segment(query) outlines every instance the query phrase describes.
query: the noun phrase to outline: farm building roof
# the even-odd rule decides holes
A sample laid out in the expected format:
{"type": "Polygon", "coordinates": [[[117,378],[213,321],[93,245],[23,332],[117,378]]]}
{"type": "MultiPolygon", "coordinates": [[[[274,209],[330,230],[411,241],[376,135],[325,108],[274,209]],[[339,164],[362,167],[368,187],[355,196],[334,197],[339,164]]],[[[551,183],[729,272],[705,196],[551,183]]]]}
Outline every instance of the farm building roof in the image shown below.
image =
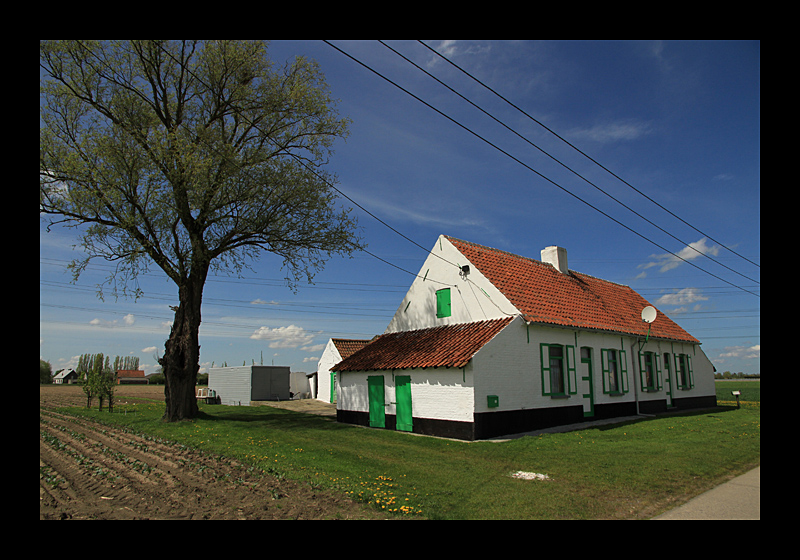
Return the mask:
{"type": "Polygon", "coordinates": [[[351,339],[345,339],[333,338],[332,340],[342,359],[346,358],[362,348],[369,343],[369,340],[351,339]]]}
{"type": "MultiPolygon", "coordinates": [[[[570,270],[568,274],[561,273],[550,264],[451,237],[445,236],[495,287],[499,289],[520,312],[527,322],[641,335],[646,335],[648,328],[641,318],[642,308],[652,305],[630,287],[597,278],[570,270]]],[[[656,319],[650,326],[650,337],[696,343],[700,342],[660,311],[656,319]]]]}
{"type": "Polygon", "coordinates": [[[415,368],[464,367],[475,354],[482,347],[512,321],[512,317],[471,323],[449,325],[417,330],[388,333],[380,336],[332,368],[336,372],[381,370],[415,368]]]}

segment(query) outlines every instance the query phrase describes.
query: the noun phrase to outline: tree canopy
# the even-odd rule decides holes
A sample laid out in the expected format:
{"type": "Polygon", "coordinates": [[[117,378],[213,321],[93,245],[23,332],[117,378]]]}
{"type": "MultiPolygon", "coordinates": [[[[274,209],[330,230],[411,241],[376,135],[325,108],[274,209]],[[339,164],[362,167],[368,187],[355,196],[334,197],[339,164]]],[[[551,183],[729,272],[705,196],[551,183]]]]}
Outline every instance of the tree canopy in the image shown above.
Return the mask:
{"type": "Polygon", "coordinates": [[[346,138],[349,120],[338,115],[321,71],[314,61],[299,57],[278,67],[269,59],[264,41],[69,41],[40,41],[40,213],[53,223],[79,227],[80,243],[86,256],[70,263],[76,278],[93,258],[100,257],[117,264],[107,282],[124,294],[137,276],[155,263],[178,287],[179,305],[162,362],[167,383],[167,416],[174,420],[197,412],[170,414],[170,380],[180,385],[185,407],[192,408],[185,385],[196,380],[201,294],[210,269],[238,273],[265,251],[281,256],[288,283],[294,287],[302,279],[310,280],[332,254],[349,255],[362,246],[351,210],[336,206],[335,177],[325,170],[336,138],[346,138]]]}

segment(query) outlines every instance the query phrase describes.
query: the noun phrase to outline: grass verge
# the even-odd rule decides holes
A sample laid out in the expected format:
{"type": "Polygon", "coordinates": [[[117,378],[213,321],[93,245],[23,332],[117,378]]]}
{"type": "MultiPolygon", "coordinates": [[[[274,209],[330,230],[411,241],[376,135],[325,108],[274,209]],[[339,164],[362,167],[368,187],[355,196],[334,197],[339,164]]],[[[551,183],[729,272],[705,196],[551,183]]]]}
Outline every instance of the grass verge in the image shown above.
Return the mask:
{"type": "Polygon", "coordinates": [[[201,405],[202,416],[192,421],[170,424],[160,422],[164,404],[143,402],[117,408],[114,413],[72,408],[69,412],[127,426],[133,430],[239,460],[276,476],[304,480],[317,487],[339,490],[362,502],[400,516],[417,516],[435,519],[600,519],[649,518],[760,463],[760,403],[750,401],[740,409],[726,405],[715,411],[645,419],[640,421],[572,432],[521,438],[505,442],[461,442],[339,424],[328,418],[266,407],[236,407],[201,405]],[[522,480],[509,476],[518,471],[548,474],[549,480],[522,480]]]}

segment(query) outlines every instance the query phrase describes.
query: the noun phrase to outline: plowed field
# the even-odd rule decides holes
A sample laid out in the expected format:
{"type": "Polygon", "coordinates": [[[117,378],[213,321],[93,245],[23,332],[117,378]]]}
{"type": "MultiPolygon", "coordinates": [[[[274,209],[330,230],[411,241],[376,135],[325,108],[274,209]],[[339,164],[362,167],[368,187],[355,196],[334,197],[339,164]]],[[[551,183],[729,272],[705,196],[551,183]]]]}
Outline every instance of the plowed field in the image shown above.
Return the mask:
{"type": "MultiPolygon", "coordinates": [[[[76,386],[40,386],[40,519],[382,519],[380,514],[337,493],[316,490],[307,485],[277,478],[229,459],[131,433],[124,430],[56,412],[57,406],[85,404],[81,388],[76,386]]],[[[142,386],[121,386],[117,392],[117,403],[121,404],[130,398],[163,398],[163,388],[142,386]]]]}

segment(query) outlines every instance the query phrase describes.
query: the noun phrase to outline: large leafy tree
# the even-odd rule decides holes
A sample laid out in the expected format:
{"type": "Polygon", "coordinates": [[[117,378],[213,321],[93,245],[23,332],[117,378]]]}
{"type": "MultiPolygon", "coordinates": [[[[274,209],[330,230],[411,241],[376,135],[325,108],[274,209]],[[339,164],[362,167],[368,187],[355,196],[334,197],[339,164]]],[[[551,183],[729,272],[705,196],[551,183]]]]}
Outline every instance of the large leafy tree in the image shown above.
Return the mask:
{"type": "Polygon", "coordinates": [[[192,418],[198,411],[194,391],[199,365],[199,331],[203,290],[209,272],[219,269],[237,274],[264,251],[281,256],[289,285],[312,277],[333,254],[347,255],[362,247],[354,217],[336,204],[335,178],[325,170],[334,140],[347,135],[348,120],[338,116],[323,76],[315,62],[300,57],[279,67],[273,66],[263,41],[44,41],[40,42],[40,212],[52,223],[78,227],[85,256],[70,263],[76,279],[93,257],[116,262],[115,271],[106,281],[125,293],[137,275],[155,264],[177,285],[178,305],[161,364],[165,376],[166,422],[192,418]]]}

